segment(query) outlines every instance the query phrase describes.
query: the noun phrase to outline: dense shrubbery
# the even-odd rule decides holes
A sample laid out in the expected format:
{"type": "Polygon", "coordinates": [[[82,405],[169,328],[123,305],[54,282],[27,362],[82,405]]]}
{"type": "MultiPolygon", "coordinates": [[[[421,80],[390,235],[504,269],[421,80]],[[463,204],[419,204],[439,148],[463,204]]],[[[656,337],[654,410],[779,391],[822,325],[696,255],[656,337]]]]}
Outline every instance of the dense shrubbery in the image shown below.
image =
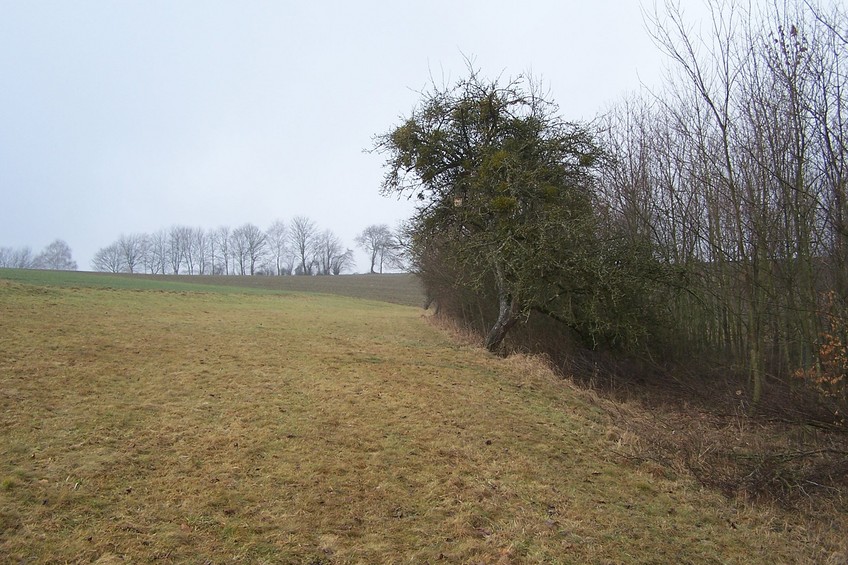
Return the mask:
{"type": "Polygon", "coordinates": [[[384,192],[414,195],[422,202],[410,226],[413,256],[430,295],[443,312],[480,331],[493,351],[509,345],[550,351],[561,358],[599,354],[645,360],[706,377],[705,367],[722,367],[750,409],[790,402],[798,395],[798,377],[826,397],[831,421],[845,411],[845,324],[837,305],[848,293],[848,132],[847,17],[817,9],[812,3],[798,2],[749,13],[733,3],[710,5],[712,31],[697,40],[688,34],[689,24],[672,8],[649,19],[657,45],[671,57],[673,68],[665,90],[617,105],[593,127],[565,122],[529,80],[487,83],[475,71],[453,86],[431,88],[408,120],[378,139],[378,148],[388,154],[384,192]]]}
{"type": "Polygon", "coordinates": [[[614,229],[614,220],[603,215],[596,204],[595,178],[605,156],[587,127],[559,119],[556,106],[543,98],[529,81],[518,79],[507,84],[487,83],[472,71],[469,77],[450,87],[433,89],[408,121],[380,138],[378,148],[389,154],[388,171],[383,187],[385,192],[414,194],[422,203],[410,226],[413,258],[432,296],[438,299],[442,309],[475,325],[485,326],[487,348],[497,351],[510,330],[536,312],[559,322],[587,345],[628,349],[639,348],[651,330],[644,312],[658,312],[650,302],[658,296],[650,287],[667,276],[667,269],[649,252],[614,229]]]}

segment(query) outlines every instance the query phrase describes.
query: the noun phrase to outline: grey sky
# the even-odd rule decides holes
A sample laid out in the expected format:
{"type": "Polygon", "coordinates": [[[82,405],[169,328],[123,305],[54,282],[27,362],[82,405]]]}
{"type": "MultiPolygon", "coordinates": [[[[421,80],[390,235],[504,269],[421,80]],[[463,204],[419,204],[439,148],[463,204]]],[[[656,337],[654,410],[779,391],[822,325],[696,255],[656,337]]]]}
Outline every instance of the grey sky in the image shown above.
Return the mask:
{"type": "MultiPolygon", "coordinates": [[[[626,92],[659,82],[664,59],[645,33],[638,0],[499,1],[321,2],[175,0],[101,1],[0,0],[0,246],[30,246],[36,253],[56,237],[67,240],[81,269],[89,269],[93,253],[125,233],[150,232],[176,224],[207,228],[251,222],[264,229],[276,220],[304,214],[354,248],[353,237],[370,223],[395,223],[409,214],[412,205],[379,196],[382,157],[364,153],[373,135],[388,130],[413,108],[431,75],[451,81],[465,74],[464,54],[472,57],[485,76],[510,76],[529,71],[542,79],[567,119],[590,119],[626,92]]],[[[357,270],[368,269],[361,256],[357,270]]]]}

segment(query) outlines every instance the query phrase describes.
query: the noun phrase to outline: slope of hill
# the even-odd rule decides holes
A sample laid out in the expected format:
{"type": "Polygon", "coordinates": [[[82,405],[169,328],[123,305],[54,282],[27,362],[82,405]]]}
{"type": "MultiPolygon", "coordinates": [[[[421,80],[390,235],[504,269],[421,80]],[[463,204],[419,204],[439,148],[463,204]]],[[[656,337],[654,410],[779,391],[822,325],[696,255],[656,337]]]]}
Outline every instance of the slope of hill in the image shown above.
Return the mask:
{"type": "Polygon", "coordinates": [[[816,529],[789,513],[728,500],[691,480],[626,457],[628,437],[616,423],[616,406],[555,377],[540,361],[521,356],[502,359],[460,344],[450,334],[425,321],[419,309],[366,300],[294,292],[249,294],[226,286],[213,293],[163,287],[144,290],[48,285],[0,279],[0,553],[7,561],[325,563],[839,563],[845,560],[844,517],[833,517],[833,530],[816,529]]]}

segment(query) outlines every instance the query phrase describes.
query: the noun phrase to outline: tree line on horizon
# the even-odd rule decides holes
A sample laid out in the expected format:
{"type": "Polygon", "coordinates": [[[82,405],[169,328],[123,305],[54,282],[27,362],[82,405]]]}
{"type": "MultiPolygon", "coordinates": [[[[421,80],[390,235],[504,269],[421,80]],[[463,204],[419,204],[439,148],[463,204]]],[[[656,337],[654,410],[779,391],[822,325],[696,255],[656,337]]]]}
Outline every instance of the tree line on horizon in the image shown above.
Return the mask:
{"type": "Polygon", "coordinates": [[[409,117],[376,139],[375,150],[387,156],[382,193],[407,195],[420,202],[409,228],[412,263],[440,311],[479,331],[491,351],[504,351],[504,344],[545,351],[568,367],[576,348],[655,362],[722,368],[756,408],[768,391],[810,385],[824,398],[842,404],[831,412],[836,419],[848,400],[848,17],[837,3],[826,9],[811,1],[793,0],[760,8],[739,2],[707,1],[708,13],[700,37],[673,2],[647,16],[649,32],[671,64],[662,89],[625,98],[592,124],[568,122],[531,77],[488,81],[470,63],[468,76],[450,85],[432,85],[409,117]]]}
{"type": "MultiPolygon", "coordinates": [[[[313,220],[303,216],[296,216],[287,224],[277,219],[265,231],[250,222],[237,227],[222,226],[212,229],[196,228],[178,225],[149,234],[122,234],[116,241],[96,251],[91,267],[96,271],[120,273],[211,275],[266,275],[273,276],[296,275],[339,275],[354,268],[353,250],[344,246],[340,238],[329,229],[321,230],[313,220]]],[[[402,230],[392,230],[385,224],[367,226],[355,239],[355,243],[370,256],[370,273],[382,272],[384,268],[403,268],[403,250],[400,235],[402,230]]]]}
{"type": "MultiPolygon", "coordinates": [[[[330,230],[320,230],[315,222],[299,215],[287,225],[278,219],[264,231],[250,222],[233,229],[226,225],[210,230],[178,225],[152,233],[123,234],[115,241],[95,252],[91,267],[94,271],[116,273],[214,275],[339,275],[354,268],[353,251],[343,245],[341,239],[330,230]]],[[[391,230],[387,224],[374,224],[366,227],[355,238],[355,244],[369,256],[369,273],[383,273],[385,269],[407,269],[405,242],[403,225],[391,230]]],[[[72,258],[71,249],[65,241],[57,239],[36,256],[29,247],[0,247],[0,268],[77,270],[77,264],[72,258]]]]}

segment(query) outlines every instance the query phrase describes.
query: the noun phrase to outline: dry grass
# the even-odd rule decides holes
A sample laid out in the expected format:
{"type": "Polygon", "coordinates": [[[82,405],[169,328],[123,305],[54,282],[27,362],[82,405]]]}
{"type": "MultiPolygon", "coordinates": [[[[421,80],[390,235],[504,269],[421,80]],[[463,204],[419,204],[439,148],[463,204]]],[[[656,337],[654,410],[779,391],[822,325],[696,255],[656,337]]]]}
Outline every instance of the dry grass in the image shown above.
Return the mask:
{"type": "Polygon", "coordinates": [[[0,553],[8,562],[389,563],[837,563],[845,561],[843,532],[812,531],[789,515],[727,500],[685,476],[671,477],[645,466],[621,463],[629,432],[616,425],[613,405],[554,377],[541,361],[519,355],[503,360],[456,341],[451,334],[425,322],[419,309],[326,296],[218,294],[46,287],[0,281],[0,553]]]}
{"type": "Polygon", "coordinates": [[[246,288],[276,291],[286,291],[335,294],[336,295],[375,300],[410,306],[421,307],[425,302],[425,295],[421,281],[416,275],[405,273],[393,273],[391,274],[356,274],[333,276],[232,276],[142,275],[149,279],[193,284],[235,286],[246,288]]]}
{"type": "MultiPolygon", "coordinates": [[[[848,531],[848,439],[843,433],[829,432],[801,423],[766,420],[747,416],[741,408],[736,415],[720,414],[692,406],[688,408],[674,404],[647,409],[638,401],[613,403],[622,434],[630,440],[621,452],[625,458],[664,474],[693,476],[703,485],[721,492],[728,498],[738,498],[755,503],[762,509],[775,505],[788,512],[806,515],[807,527],[848,531]]],[[[841,543],[833,550],[848,555],[848,540],[835,540],[841,543]]]]}

